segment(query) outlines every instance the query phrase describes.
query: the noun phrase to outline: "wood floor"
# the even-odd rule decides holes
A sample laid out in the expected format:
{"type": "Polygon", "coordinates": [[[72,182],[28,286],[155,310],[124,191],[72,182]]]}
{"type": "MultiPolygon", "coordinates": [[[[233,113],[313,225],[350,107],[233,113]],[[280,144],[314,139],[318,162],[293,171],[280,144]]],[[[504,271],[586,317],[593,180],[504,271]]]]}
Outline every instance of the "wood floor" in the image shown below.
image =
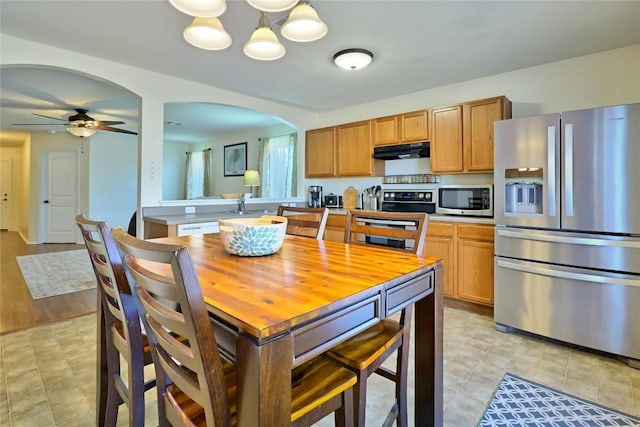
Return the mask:
{"type": "Polygon", "coordinates": [[[17,232],[2,230],[0,234],[0,335],[45,324],[96,312],[96,290],[94,289],[57,296],[33,300],[23,278],[16,260],[17,256],[49,252],[54,252],[78,249],[83,249],[85,245],[67,244],[49,244],[27,245],[17,232]]]}

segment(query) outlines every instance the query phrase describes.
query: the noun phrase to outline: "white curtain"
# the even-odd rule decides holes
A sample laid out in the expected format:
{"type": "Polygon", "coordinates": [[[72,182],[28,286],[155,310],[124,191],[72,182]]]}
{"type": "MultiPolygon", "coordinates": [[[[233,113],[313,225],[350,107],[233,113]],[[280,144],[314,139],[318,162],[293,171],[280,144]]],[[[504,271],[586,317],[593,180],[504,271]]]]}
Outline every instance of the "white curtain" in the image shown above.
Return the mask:
{"type": "Polygon", "coordinates": [[[212,158],[211,149],[206,149],[202,151],[192,152],[186,152],[186,164],[185,193],[186,199],[192,199],[211,196],[212,187],[212,158]]]}
{"type": "Polygon", "coordinates": [[[297,133],[284,135],[275,137],[261,138],[259,147],[258,170],[260,174],[261,185],[259,189],[259,197],[270,198],[287,198],[297,195],[297,133]]]}

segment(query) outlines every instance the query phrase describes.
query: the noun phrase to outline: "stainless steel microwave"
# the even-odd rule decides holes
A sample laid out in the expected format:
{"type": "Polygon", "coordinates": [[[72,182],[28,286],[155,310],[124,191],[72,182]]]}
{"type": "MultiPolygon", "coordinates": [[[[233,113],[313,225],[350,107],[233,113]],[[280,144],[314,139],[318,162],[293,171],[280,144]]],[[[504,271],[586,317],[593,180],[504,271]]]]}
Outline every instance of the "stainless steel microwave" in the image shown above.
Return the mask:
{"type": "Polygon", "coordinates": [[[438,195],[437,200],[436,213],[457,215],[470,216],[493,217],[493,185],[484,185],[442,185],[438,187],[438,195]]]}

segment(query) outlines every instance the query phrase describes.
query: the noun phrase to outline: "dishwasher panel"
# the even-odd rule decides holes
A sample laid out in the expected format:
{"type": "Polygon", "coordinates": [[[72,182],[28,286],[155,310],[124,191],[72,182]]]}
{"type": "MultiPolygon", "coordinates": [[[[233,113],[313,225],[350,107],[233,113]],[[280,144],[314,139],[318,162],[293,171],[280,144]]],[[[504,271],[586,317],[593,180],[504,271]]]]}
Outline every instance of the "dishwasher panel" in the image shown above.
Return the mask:
{"type": "Polygon", "coordinates": [[[583,346],[640,360],[640,275],[635,274],[607,273],[599,271],[511,259],[497,256],[495,260],[495,300],[494,317],[496,324],[507,326],[583,346]]]}

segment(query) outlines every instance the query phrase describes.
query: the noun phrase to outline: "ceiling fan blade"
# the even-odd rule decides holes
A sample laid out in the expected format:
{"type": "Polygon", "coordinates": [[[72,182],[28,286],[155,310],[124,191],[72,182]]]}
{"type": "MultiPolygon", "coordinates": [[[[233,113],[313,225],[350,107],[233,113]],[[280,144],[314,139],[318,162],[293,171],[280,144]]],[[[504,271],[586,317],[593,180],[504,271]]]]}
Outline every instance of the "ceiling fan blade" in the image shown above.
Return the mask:
{"type": "Polygon", "coordinates": [[[67,122],[67,120],[65,119],[61,119],[54,117],[44,115],[35,113],[30,113],[33,115],[34,115],[46,118],[62,121],[67,122]]]}
{"type": "Polygon", "coordinates": [[[86,128],[93,129],[122,133],[128,134],[137,135],[137,132],[127,131],[129,130],[120,129],[108,126],[99,126],[93,125],[91,126],[86,126],[86,128]]]}
{"type": "Polygon", "coordinates": [[[94,121],[94,126],[103,126],[118,125],[125,124],[125,122],[121,121],[94,121]]]}
{"type": "Polygon", "coordinates": [[[67,123],[14,123],[11,125],[26,126],[36,126],[40,125],[45,126],[49,126],[62,125],[60,126],[70,125],[67,123]]]}

